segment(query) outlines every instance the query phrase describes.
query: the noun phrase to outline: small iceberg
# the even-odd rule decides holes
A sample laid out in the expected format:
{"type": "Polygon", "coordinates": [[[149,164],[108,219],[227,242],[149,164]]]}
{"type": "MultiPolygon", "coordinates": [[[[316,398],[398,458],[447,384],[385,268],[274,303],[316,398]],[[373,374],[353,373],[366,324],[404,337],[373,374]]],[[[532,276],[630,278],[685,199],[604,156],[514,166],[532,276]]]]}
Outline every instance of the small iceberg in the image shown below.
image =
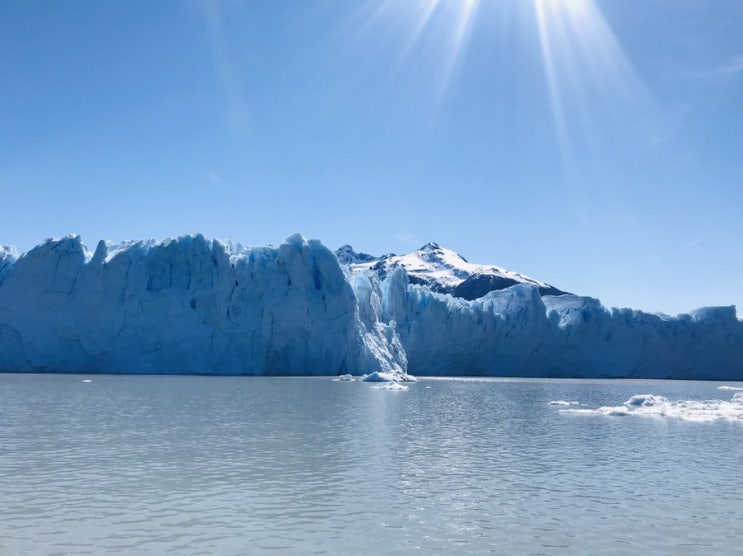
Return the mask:
{"type": "Polygon", "coordinates": [[[83,379],[82,382],[85,383],[92,383],[92,380],[90,379],[83,379]]]}
{"type": "Polygon", "coordinates": [[[369,374],[366,374],[362,376],[361,380],[365,382],[417,382],[416,378],[406,373],[396,372],[376,371],[369,374]]]}
{"type": "Polygon", "coordinates": [[[354,377],[350,374],[343,374],[333,378],[333,381],[340,382],[351,382],[355,381],[354,377]]]}
{"type": "Polygon", "coordinates": [[[552,401],[548,402],[548,405],[553,406],[565,406],[580,405],[580,402],[574,401],[554,400],[556,401],[552,401]]]}

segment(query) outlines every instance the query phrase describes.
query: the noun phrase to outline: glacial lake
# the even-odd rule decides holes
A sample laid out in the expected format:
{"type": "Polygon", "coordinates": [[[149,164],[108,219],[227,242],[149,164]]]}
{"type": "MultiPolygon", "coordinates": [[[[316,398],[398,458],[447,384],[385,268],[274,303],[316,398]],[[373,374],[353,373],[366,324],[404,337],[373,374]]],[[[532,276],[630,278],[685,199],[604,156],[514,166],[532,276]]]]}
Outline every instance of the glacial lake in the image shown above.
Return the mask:
{"type": "Polygon", "coordinates": [[[743,543],[743,420],[732,400],[743,383],[601,380],[424,379],[400,391],[375,389],[373,384],[318,378],[36,375],[2,374],[0,382],[0,554],[397,554],[740,554],[743,543]],[[595,410],[603,406],[618,406],[638,393],[664,396],[673,403],[665,416],[595,410]],[[703,422],[719,414],[727,419],[703,422]]]}

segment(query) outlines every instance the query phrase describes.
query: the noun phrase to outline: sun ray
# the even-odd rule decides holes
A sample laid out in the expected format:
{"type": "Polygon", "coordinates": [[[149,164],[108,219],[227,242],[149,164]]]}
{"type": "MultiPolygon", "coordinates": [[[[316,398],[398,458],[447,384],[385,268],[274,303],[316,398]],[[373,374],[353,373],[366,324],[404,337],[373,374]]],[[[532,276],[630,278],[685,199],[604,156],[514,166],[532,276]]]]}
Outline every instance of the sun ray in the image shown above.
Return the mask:
{"type": "Polygon", "coordinates": [[[438,6],[440,0],[422,0],[415,6],[421,6],[420,10],[420,14],[414,14],[415,23],[412,30],[401,51],[396,68],[398,68],[404,64],[411,52],[420,40],[438,6]]]}
{"type": "MultiPolygon", "coordinates": [[[[467,51],[478,10],[481,0],[412,0],[408,3],[395,0],[381,0],[377,2],[365,1],[352,11],[342,28],[357,41],[364,41],[373,35],[382,32],[389,37],[400,36],[401,43],[387,71],[378,81],[380,91],[387,92],[392,91],[404,69],[421,53],[434,63],[426,68],[426,78],[430,80],[428,102],[431,112],[430,125],[434,126],[440,114],[442,105],[456,84],[467,51]]],[[[381,50],[372,54],[371,59],[376,60],[375,55],[384,56],[381,50]]]]}
{"type": "Polygon", "coordinates": [[[594,0],[534,0],[536,17],[548,95],[560,151],[566,163],[571,156],[580,122],[584,129],[590,128],[597,109],[604,111],[616,120],[628,103],[643,102],[644,88],[639,78],[594,0]]]}
{"type": "Polygon", "coordinates": [[[443,69],[437,97],[437,105],[441,103],[454,83],[458,72],[466,53],[468,47],[473,25],[479,5],[479,0],[462,0],[457,4],[454,27],[443,63],[443,69]]]}
{"type": "Polygon", "coordinates": [[[602,179],[585,181],[583,172],[604,167],[601,163],[615,146],[614,138],[629,133],[636,135],[638,144],[655,135],[654,124],[647,116],[655,111],[648,110],[654,103],[594,0],[534,0],[533,5],[540,46],[547,99],[551,113],[557,151],[561,159],[563,174],[562,183],[573,207],[575,216],[588,230],[589,200],[596,192],[588,189],[601,188],[602,179]]]}
{"type": "Polygon", "coordinates": [[[546,2],[542,0],[536,0],[536,15],[543,63],[548,92],[549,101],[559,146],[563,160],[569,160],[569,143],[559,83],[555,66],[555,59],[553,53],[553,42],[550,35],[550,28],[548,21],[546,2]]]}

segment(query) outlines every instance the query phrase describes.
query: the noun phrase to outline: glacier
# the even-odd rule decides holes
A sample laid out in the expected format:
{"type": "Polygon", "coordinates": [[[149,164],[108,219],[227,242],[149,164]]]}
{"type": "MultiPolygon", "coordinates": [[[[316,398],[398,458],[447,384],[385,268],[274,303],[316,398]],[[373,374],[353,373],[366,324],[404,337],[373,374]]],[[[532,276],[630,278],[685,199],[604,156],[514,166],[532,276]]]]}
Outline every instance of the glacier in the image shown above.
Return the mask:
{"type": "Polygon", "coordinates": [[[164,242],[144,241],[113,245],[101,241],[92,255],[77,236],[47,241],[11,263],[0,286],[0,370],[9,371],[308,375],[383,373],[396,377],[405,377],[399,356],[390,351],[389,330],[379,323],[367,329],[360,319],[355,293],[333,253],[316,241],[293,235],[277,248],[255,248],[233,247],[195,235],[164,242]]]}
{"type": "Polygon", "coordinates": [[[607,309],[597,299],[569,294],[547,296],[539,283],[519,283],[472,300],[434,291],[429,286],[411,282],[404,266],[390,266],[383,278],[369,269],[339,262],[339,258],[320,242],[294,234],[277,247],[247,247],[193,235],[162,241],[100,242],[91,253],[77,235],[48,240],[21,256],[9,248],[0,248],[0,372],[146,373],[272,375],[366,375],[367,380],[389,382],[412,380],[414,375],[520,376],[535,377],[614,377],[743,380],[743,325],[733,306],[704,308],[674,317],[626,309],[607,309]]]}

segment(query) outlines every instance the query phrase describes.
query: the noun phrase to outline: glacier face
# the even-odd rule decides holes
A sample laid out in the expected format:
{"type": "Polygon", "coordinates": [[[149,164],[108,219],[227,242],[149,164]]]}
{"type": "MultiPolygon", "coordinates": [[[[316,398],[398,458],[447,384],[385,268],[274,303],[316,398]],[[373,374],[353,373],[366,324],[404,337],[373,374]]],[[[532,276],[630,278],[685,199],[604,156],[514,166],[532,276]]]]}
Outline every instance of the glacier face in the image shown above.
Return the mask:
{"type": "Polygon", "coordinates": [[[539,284],[519,284],[470,300],[432,291],[427,285],[411,284],[404,266],[391,267],[382,281],[377,273],[353,264],[343,265],[322,243],[294,234],[277,248],[232,246],[197,235],[164,241],[143,241],[112,245],[102,241],[91,254],[76,236],[46,242],[20,257],[8,249],[0,249],[0,371],[97,372],[305,375],[368,374],[374,380],[405,380],[411,374],[438,375],[677,378],[743,380],[743,321],[737,319],[734,307],[705,308],[674,318],[625,309],[606,309],[595,299],[571,295],[541,296],[539,284]]]}
{"type": "Polygon", "coordinates": [[[743,321],[737,319],[734,306],[699,309],[689,314],[669,317],[625,309],[606,309],[596,299],[571,295],[540,297],[538,287],[521,285],[490,293],[478,300],[468,301],[432,292],[428,288],[406,284],[403,272],[391,274],[386,281],[385,315],[394,321],[409,362],[409,373],[425,375],[450,375],[455,368],[462,374],[484,376],[660,378],[727,380],[743,380],[743,321]]]}
{"type": "Polygon", "coordinates": [[[278,248],[229,249],[224,244],[196,235],[163,242],[132,242],[114,247],[102,241],[91,255],[77,236],[48,241],[16,260],[0,286],[0,369],[8,371],[116,372],[297,375],[386,372],[404,371],[390,354],[385,340],[377,337],[385,330],[366,329],[359,316],[355,294],[332,252],[317,242],[294,235],[278,248]]]}

